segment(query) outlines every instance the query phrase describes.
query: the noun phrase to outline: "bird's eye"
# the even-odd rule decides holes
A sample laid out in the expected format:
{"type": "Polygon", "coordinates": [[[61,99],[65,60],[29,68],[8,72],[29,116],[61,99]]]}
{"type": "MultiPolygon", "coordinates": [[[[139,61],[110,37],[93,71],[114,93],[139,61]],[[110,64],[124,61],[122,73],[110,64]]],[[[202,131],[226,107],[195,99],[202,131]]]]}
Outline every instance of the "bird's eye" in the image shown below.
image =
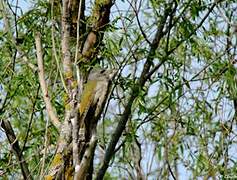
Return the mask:
{"type": "Polygon", "coordinates": [[[102,69],[100,72],[102,75],[105,71],[105,69],[102,69]]]}

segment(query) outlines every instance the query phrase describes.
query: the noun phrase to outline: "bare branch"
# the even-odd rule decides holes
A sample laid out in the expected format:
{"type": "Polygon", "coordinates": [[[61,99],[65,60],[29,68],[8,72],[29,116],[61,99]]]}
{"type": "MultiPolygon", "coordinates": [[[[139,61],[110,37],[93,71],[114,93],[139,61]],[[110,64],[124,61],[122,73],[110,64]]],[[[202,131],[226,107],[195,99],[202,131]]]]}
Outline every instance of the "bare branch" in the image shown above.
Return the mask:
{"type": "Polygon", "coordinates": [[[28,166],[22,155],[18,140],[16,137],[13,129],[10,122],[7,120],[2,120],[1,122],[1,126],[4,130],[8,140],[11,146],[11,147],[17,158],[21,168],[22,174],[25,180],[26,179],[32,179],[31,175],[29,171],[28,166]]]}
{"type": "Polygon", "coordinates": [[[42,180],[44,176],[45,166],[46,155],[48,147],[49,142],[47,141],[49,141],[48,138],[48,133],[49,121],[47,118],[46,122],[45,127],[44,144],[44,148],[42,160],[42,164],[40,172],[40,180],[42,180]]]}
{"type": "Polygon", "coordinates": [[[36,33],[35,39],[36,47],[37,58],[38,70],[39,68],[38,72],[39,80],[41,88],[43,94],[43,98],[45,103],[47,112],[54,126],[59,130],[60,128],[60,122],[58,118],[53,109],[48,92],[48,91],[44,76],[43,58],[42,49],[40,33],[36,33]]]}
{"type": "Polygon", "coordinates": [[[85,178],[89,175],[87,171],[88,171],[90,164],[93,159],[93,157],[95,149],[97,143],[97,139],[95,135],[92,135],[91,139],[87,148],[85,152],[82,160],[80,164],[75,167],[75,171],[74,180],[82,180],[87,179],[85,178]]]}
{"type": "Polygon", "coordinates": [[[135,168],[137,176],[137,178],[135,179],[141,180],[145,180],[144,173],[143,175],[143,170],[141,164],[142,156],[141,145],[137,138],[135,136],[135,141],[132,145],[132,151],[133,155],[132,158],[135,164],[135,168]]]}
{"type": "Polygon", "coordinates": [[[64,72],[66,80],[67,89],[70,91],[71,87],[71,84],[73,80],[73,75],[71,57],[70,48],[69,44],[70,32],[70,23],[69,18],[70,20],[69,7],[69,0],[64,0],[63,2],[63,6],[62,23],[62,48],[63,62],[64,72]]]}

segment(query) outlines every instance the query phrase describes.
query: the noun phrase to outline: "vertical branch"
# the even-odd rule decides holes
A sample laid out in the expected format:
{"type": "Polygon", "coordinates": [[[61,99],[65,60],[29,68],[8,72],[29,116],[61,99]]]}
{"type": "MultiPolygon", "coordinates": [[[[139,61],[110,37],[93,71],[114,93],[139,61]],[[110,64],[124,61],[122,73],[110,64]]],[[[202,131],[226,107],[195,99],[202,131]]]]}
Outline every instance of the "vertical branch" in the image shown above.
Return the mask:
{"type": "Polygon", "coordinates": [[[66,84],[68,87],[68,89],[71,89],[71,83],[73,74],[72,67],[71,56],[69,43],[70,33],[70,22],[69,5],[69,0],[64,0],[63,2],[63,6],[62,23],[62,47],[63,63],[64,71],[66,79],[66,84]]]}
{"type": "MultiPolygon", "coordinates": [[[[62,45],[63,61],[64,71],[69,92],[69,97],[67,106],[66,111],[65,123],[71,123],[72,127],[72,136],[73,154],[73,165],[75,166],[77,165],[79,160],[78,149],[78,131],[79,127],[78,121],[77,90],[77,81],[74,80],[73,73],[71,56],[69,42],[71,26],[70,21],[71,23],[70,14],[69,12],[72,5],[68,0],[64,0],[66,1],[63,1],[63,5],[62,26],[63,32],[62,41],[62,45]]],[[[69,127],[71,126],[65,126],[69,129],[65,129],[64,133],[65,131],[69,137],[71,135],[69,127]]]]}
{"type": "Polygon", "coordinates": [[[67,94],[68,92],[64,79],[61,67],[60,66],[59,57],[58,59],[56,48],[55,40],[54,36],[55,28],[55,24],[54,9],[54,0],[52,0],[51,5],[51,11],[53,24],[51,29],[51,33],[52,45],[53,54],[55,58],[58,70],[59,70],[59,74],[61,79],[61,81],[66,92],[67,94]]]}
{"type": "MultiPolygon", "coordinates": [[[[77,168],[79,165],[79,143],[78,145],[79,137],[79,124],[78,119],[79,121],[78,114],[77,112],[75,115],[75,117],[73,123],[73,131],[72,135],[73,145],[73,164],[75,168],[75,174],[76,174],[77,168]]],[[[80,20],[81,16],[82,2],[84,0],[80,0],[78,6],[77,23],[76,21],[77,26],[76,31],[76,46],[75,59],[74,64],[75,62],[75,65],[79,55],[79,48],[80,40],[79,42],[80,36],[80,20]]],[[[80,73],[79,66],[76,66],[77,85],[78,91],[75,98],[80,97],[82,91],[83,85],[83,77],[80,76],[80,73]]],[[[76,175],[74,175],[74,180],[76,176],[76,175]]],[[[79,100],[79,99],[80,98],[76,99],[79,100]]],[[[78,108],[77,106],[76,109],[78,108]]]]}
{"type": "Polygon", "coordinates": [[[71,140],[71,133],[72,129],[70,119],[71,119],[72,103],[71,105],[72,99],[72,92],[73,76],[73,72],[71,58],[70,48],[69,44],[70,32],[70,18],[69,7],[70,5],[69,0],[65,0],[63,1],[62,14],[62,42],[61,44],[62,52],[63,70],[66,84],[67,90],[68,91],[66,95],[67,98],[65,104],[65,117],[61,131],[59,144],[58,153],[62,153],[62,152],[70,142],[71,140]]]}
{"type": "Polygon", "coordinates": [[[77,19],[77,28],[76,33],[77,31],[76,36],[76,46],[75,59],[74,63],[76,63],[77,60],[79,55],[79,51],[80,37],[80,21],[81,15],[80,17],[81,13],[82,0],[80,0],[79,5],[77,19]]]}
{"type": "Polygon", "coordinates": [[[144,173],[143,175],[143,170],[141,164],[142,156],[141,145],[137,138],[135,136],[135,142],[132,144],[133,160],[135,164],[136,175],[138,180],[145,180],[144,173]]]}
{"type": "Polygon", "coordinates": [[[47,149],[48,145],[48,140],[49,142],[48,137],[48,128],[49,122],[47,118],[46,122],[45,127],[44,144],[44,148],[42,160],[42,164],[40,172],[40,180],[41,180],[43,179],[45,164],[46,155],[47,151],[48,147],[47,149]]]}
{"type": "Polygon", "coordinates": [[[43,58],[43,57],[41,41],[40,33],[36,33],[35,40],[36,46],[37,60],[38,68],[38,72],[39,80],[41,88],[43,94],[43,98],[45,103],[47,112],[54,126],[59,130],[60,126],[60,122],[58,118],[53,109],[48,92],[48,91],[44,76],[43,58]]]}
{"type": "MultiPolygon", "coordinates": [[[[82,5],[82,1],[83,1],[85,0],[80,0],[78,9],[77,21],[76,38],[76,49],[74,63],[76,64],[77,61],[79,56],[80,50],[79,52],[80,48],[80,25],[81,15],[82,5]]],[[[80,97],[82,93],[83,85],[83,78],[81,72],[80,74],[80,69],[78,64],[76,67],[77,84],[78,86],[78,97],[80,97]]],[[[85,3],[84,1],[83,4],[85,3]]]]}

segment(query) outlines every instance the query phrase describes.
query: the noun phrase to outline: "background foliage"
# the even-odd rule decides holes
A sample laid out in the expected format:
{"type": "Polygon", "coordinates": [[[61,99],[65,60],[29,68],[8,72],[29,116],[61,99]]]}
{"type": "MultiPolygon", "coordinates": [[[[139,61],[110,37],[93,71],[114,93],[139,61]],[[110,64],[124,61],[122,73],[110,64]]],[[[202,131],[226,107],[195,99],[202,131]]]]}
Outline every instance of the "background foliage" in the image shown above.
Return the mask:
{"type": "MultiPolygon", "coordinates": [[[[105,31],[105,36],[98,55],[101,59],[100,66],[118,69],[119,73],[115,79],[112,93],[106,109],[98,128],[99,143],[95,157],[96,170],[103,155],[103,149],[107,147],[113,133],[130,97],[136,92],[127,124],[117,146],[116,154],[112,158],[111,165],[106,174],[105,178],[110,179],[136,179],[143,178],[152,179],[156,177],[160,179],[167,178],[179,179],[188,178],[203,178],[232,176],[236,175],[236,111],[237,107],[236,60],[237,3],[231,0],[215,1],[186,0],[180,1],[146,0],[134,1],[124,0],[115,2],[111,11],[110,24],[105,31]],[[140,77],[147,57],[151,57],[149,76],[143,87],[136,87],[136,82],[140,77]],[[152,52],[154,38],[163,21],[163,26],[157,49],[152,52]]],[[[0,93],[0,120],[6,119],[11,122],[32,176],[37,178],[42,170],[42,157],[45,147],[47,147],[46,168],[52,159],[57,141],[58,133],[48,120],[38,81],[34,35],[36,30],[41,32],[44,52],[44,66],[52,103],[61,119],[64,115],[64,103],[65,94],[60,77],[61,65],[61,49],[60,40],[61,32],[58,11],[53,15],[48,1],[41,0],[37,1],[24,1],[27,6],[17,1],[1,1],[0,12],[0,93]],[[54,40],[56,50],[52,49],[54,40]]],[[[1,128],[0,161],[0,173],[3,178],[17,178],[21,174],[19,165],[4,134],[1,128]]],[[[88,1],[86,13],[90,13],[92,2],[88,1]]]]}

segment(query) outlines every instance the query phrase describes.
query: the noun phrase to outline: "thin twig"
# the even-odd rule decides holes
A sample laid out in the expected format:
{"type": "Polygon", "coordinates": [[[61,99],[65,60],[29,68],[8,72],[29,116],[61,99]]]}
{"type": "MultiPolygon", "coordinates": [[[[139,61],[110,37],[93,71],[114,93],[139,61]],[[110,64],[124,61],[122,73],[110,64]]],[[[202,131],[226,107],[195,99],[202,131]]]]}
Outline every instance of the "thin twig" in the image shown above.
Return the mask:
{"type": "Polygon", "coordinates": [[[75,57],[74,64],[76,67],[77,84],[78,88],[78,94],[79,98],[82,92],[83,86],[83,78],[80,74],[79,64],[77,63],[79,54],[80,34],[80,24],[81,12],[82,0],[80,0],[78,10],[77,25],[77,32],[76,47],[75,57]]]}
{"type": "Polygon", "coordinates": [[[143,37],[148,44],[151,45],[151,43],[147,37],[147,36],[143,29],[140,21],[138,16],[139,10],[137,10],[135,6],[134,8],[132,4],[130,1],[127,1],[132,8],[135,14],[135,15],[138,25],[139,28],[143,37]]]}
{"type": "Polygon", "coordinates": [[[21,153],[22,154],[26,146],[27,140],[28,140],[29,132],[30,132],[33,119],[35,111],[35,108],[39,92],[40,86],[40,84],[37,89],[36,95],[33,101],[32,107],[32,111],[29,117],[29,121],[26,134],[24,141],[24,142],[21,153]]]}
{"type": "Polygon", "coordinates": [[[45,163],[46,155],[48,147],[48,128],[49,122],[48,118],[47,118],[45,126],[45,130],[44,141],[44,150],[42,160],[42,164],[40,174],[40,180],[42,180],[44,176],[45,163]]]}
{"type": "Polygon", "coordinates": [[[79,42],[80,38],[80,24],[81,10],[82,0],[80,0],[79,5],[78,11],[77,24],[77,32],[76,47],[75,58],[74,63],[76,64],[77,59],[78,61],[79,49],[79,44],[80,40],[79,42]]]}
{"type": "Polygon", "coordinates": [[[60,78],[63,85],[64,89],[66,92],[67,94],[68,92],[65,82],[62,71],[59,61],[59,59],[57,55],[56,47],[55,42],[54,33],[55,29],[54,24],[55,21],[54,16],[54,10],[53,12],[54,6],[54,0],[52,0],[51,5],[51,11],[53,24],[51,30],[51,36],[52,42],[53,54],[55,58],[58,70],[59,70],[60,78]]]}
{"type": "Polygon", "coordinates": [[[217,6],[217,8],[221,16],[224,20],[226,23],[235,28],[237,27],[237,24],[235,23],[231,23],[227,16],[225,14],[222,10],[222,8],[221,10],[219,6],[217,6]]]}

